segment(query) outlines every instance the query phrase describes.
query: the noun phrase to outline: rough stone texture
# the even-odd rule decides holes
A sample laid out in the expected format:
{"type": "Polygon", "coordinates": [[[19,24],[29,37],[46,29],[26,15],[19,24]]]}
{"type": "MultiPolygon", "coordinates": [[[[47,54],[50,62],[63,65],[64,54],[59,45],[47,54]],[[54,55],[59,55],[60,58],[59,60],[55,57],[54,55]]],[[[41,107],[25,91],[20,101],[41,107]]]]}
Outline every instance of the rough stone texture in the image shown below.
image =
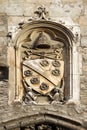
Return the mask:
{"type": "Polygon", "coordinates": [[[87,16],[81,16],[79,20],[80,27],[81,26],[86,26],[87,24],[86,20],[87,22],[87,16]]]}
{"type": "MultiPolygon", "coordinates": [[[[1,126],[0,130],[4,130],[5,129],[4,126],[7,125],[8,129],[9,128],[11,124],[5,124],[5,122],[7,122],[15,119],[15,121],[20,118],[19,122],[15,122],[11,125],[17,124],[19,126],[21,119],[21,118],[33,115],[34,113],[37,114],[42,112],[44,113],[49,112],[64,116],[65,117],[71,118],[78,121],[79,122],[84,125],[85,129],[87,129],[87,0],[24,0],[0,0],[0,66],[4,66],[8,67],[8,62],[7,64],[8,58],[7,60],[8,55],[7,51],[8,47],[7,46],[8,44],[6,34],[7,36],[7,32],[12,31],[14,31],[14,28],[18,26],[18,23],[22,22],[32,16],[34,11],[35,11],[38,6],[43,4],[48,7],[46,8],[50,11],[49,12],[51,18],[64,17],[69,17],[76,23],[80,25],[81,33],[81,42],[80,51],[79,51],[82,55],[82,72],[80,76],[80,100],[82,105],[80,106],[74,106],[73,104],[70,106],[66,105],[60,106],[62,105],[52,107],[46,106],[44,106],[44,108],[39,107],[35,108],[34,106],[30,106],[22,105],[20,103],[8,105],[8,100],[9,92],[8,94],[9,88],[9,82],[4,80],[0,81],[0,126],[1,126]]],[[[19,130],[19,127],[18,129],[14,128],[14,130],[19,130]]]]}
{"type": "Polygon", "coordinates": [[[4,82],[0,81],[0,114],[2,114],[2,113],[1,109],[5,109],[6,105],[7,107],[8,101],[8,86],[7,82],[4,82]]]}
{"type": "Polygon", "coordinates": [[[83,47],[87,47],[87,37],[82,37],[81,40],[81,46],[83,47]]]}
{"type": "Polygon", "coordinates": [[[86,35],[87,37],[87,26],[81,26],[81,35],[85,37],[86,35]]]}

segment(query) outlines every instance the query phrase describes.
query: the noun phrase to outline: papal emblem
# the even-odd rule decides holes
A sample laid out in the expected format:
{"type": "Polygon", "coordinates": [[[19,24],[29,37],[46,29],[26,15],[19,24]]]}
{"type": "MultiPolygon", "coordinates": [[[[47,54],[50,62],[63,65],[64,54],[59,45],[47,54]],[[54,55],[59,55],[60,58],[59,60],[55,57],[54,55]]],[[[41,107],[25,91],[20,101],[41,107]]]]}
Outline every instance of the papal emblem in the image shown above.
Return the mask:
{"type": "Polygon", "coordinates": [[[27,60],[26,59],[23,63],[23,80],[27,87],[25,88],[28,92],[27,88],[30,90],[28,91],[32,91],[31,96],[32,99],[35,100],[34,98],[35,93],[37,97],[39,95],[46,96],[50,95],[51,98],[50,92],[51,93],[54,89],[60,89],[61,83],[61,79],[63,79],[64,69],[64,61],[55,60],[44,58],[46,59],[27,60]]]}
{"type": "MultiPolygon", "coordinates": [[[[22,63],[22,80],[24,88],[24,92],[23,101],[30,104],[31,103],[35,104],[39,103],[43,104],[44,103],[50,103],[59,102],[63,100],[63,89],[64,83],[63,79],[64,71],[64,62],[62,58],[61,49],[57,49],[53,50],[52,49],[47,52],[43,51],[39,49],[40,50],[36,49],[38,50],[32,50],[27,52],[27,56],[22,63]]],[[[40,43],[42,39],[39,38],[40,43]]]]}

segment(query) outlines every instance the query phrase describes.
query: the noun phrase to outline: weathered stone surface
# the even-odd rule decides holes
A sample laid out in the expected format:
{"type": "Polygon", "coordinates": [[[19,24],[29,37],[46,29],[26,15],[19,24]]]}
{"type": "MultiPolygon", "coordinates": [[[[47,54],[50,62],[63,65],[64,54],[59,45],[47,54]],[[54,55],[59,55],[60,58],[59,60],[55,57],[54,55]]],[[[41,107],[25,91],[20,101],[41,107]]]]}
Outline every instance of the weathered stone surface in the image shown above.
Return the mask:
{"type": "Polygon", "coordinates": [[[19,3],[21,4],[25,1],[23,0],[14,0],[16,1],[12,0],[9,0],[9,4],[19,4],[19,3]]]}
{"type": "Polygon", "coordinates": [[[3,13],[3,15],[1,12],[0,17],[0,37],[5,37],[7,33],[7,15],[3,13]]]}
{"type": "MultiPolygon", "coordinates": [[[[81,103],[83,104],[87,104],[87,76],[85,75],[85,76],[81,76],[81,80],[80,78],[81,84],[81,88],[80,93],[81,103]]],[[[84,70],[84,72],[86,75],[86,70],[84,70]]]]}
{"type": "MultiPolygon", "coordinates": [[[[2,81],[0,81],[0,110],[3,108],[4,110],[5,106],[7,106],[8,102],[8,86],[6,82],[2,81]]],[[[2,113],[2,111],[0,111],[0,113],[2,113]]]]}
{"type": "Polygon", "coordinates": [[[87,36],[87,26],[82,26],[80,27],[81,31],[81,35],[83,36],[87,36]]]}
{"type": "Polygon", "coordinates": [[[1,45],[0,43],[0,55],[7,54],[7,45],[6,45],[2,43],[1,45]]]}
{"type": "Polygon", "coordinates": [[[9,16],[8,19],[8,28],[11,28],[15,26],[16,28],[18,24],[24,21],[25,17],[21,16],[20,17],[16,16],[12,17],[13,16],[9,16]]]}
{"type": "Polygon", "coordinates": [[[83,47],[87,47],[87,37],[82,37],[81,40],[81,46],[83,47]]]}
{"type": "Polygon", "coordinates": [[[24,15],[26,16],[30,16],[34,14],[32,13],[36,10],[34,9],[38,7],[37,6],[36,4],[31,4],[31,6],[29,6],[29,3],[25,3],[24,6],[24,15]]]}
{"type": "Polygon", "coordinates": [[[7,30],[5,26],[0,26],[0,36],[3,36],[1,37],[6,36],[7,32],[7,30]]]}
{"type": "Polygon", "coordinates": [[[19,4],[21,3],[12,4],[14,3],[8,3],[10,4],[6,6],[6,12],[10,15],[17,15],[15,14],[19,15],[23,15],[23,10],[24,6],[23,8],[23,3],[19,4]]]}
{"type": "Polygon", "coordinates": [[[84,65],[83,68],[83,74],[87,74],[87,65],[84,65]]]}
{"type": "Polygon", "coordinates": [[[70,3],[76,3],[78,1],[76,0],[63,0],[64,5],[65,4],[70,3]]]}
{"type": "Polygon", "coordinates": [[[60,0],[59,2],[57,1],[58,2],[53,2],[50,6],[50,10],[51,10],[50,14],[53,18],[55,15],[55,17],[59,16],[60,17],[65,16],[70,17],[68,16],[72,17],[72,18],[75,22],[78,21],[78,20],[81,14],[82,16],[84,13],[84,8],[81,2],[80,1],[78,2],[72,0],[70,1],[65,1],[66,4],[63,4],[60,0]]]}
{"type": "MultiPolygon", "coordinates": [[[[0,67],[2,66],[7,67],[8,63],[7,64],[8,59],[8,55],[7,50],[8,49],[7,44],[7,37],[6,39],[7,32],[11,31],[14,35],[15,30],[14,28],[18,27],[18,23],[25,21],[23,20],[27,21],[29,17],[33,17],[34,15],[33,14],[36,9],[41,5],[45,5],[49,11],[49,14],[51,18],[55,18],[55,19],[64,17],[66,18],[68,17],[74,21],[75,21],[75,23],[80,25],[81,33],[81,45],[79,51],[78,51],[81,56],[82,54],[82,61],[80,61],[82,65],[82,69],[81,67],[82,72],[80,76],[80,93],[79,91],[80,99],[80,103],[84,105],[86,108],[87,104],[87,0],[24,0],[0,0],[0,67]]],[[[66,117],[75,121],[83,123],[81,121],[85,120],[83,124],[86,129],[87,129],[87,108],[83,110],[83,108],[81,108],[73,103],[71,104],[73,105],[66,105],[66,100],[64,105],[59,104],[51,106],[44,106],[29,106],[25,105],[20,102],[16,102],[16,100],[9,105],[8,106],[9,94],[9,88],[14,91],[15,91],[13,80],[15,81],[15,78],[11,77],[12,82],[10,88],[9,86],[10,82],[6,80],[2,80],[0,79],[0,130],[4,130],[6,129],[5,125],[7,126],[9,130],[10,127],[18,125],[18,129],[17,127],[12,130],[20,130],[19,125],[25,125],[34,121],[38,118],[39,121],[43,121],[44,115],[43,114],[45,113],[54,115],[54,116],[58,115],[58,117],[66,117]],[[14,120],[13,124],[8,121],[11,121],[14,120]],[[41,118],[39,115],[43,115],[41,118]],[[34,115],[38,115],[36,116],[34,118],[34,115]]],[[[13,56],[12,51],[9,57],[11,56],[11,59],[15,59],[15,56],[13,56]]],[[[14,69],[15,72],[15,68],[11,68],[11,72],[14,69]]],[[[11,73],[10,77],[14,75],[14,73],[11,73]]],[[[50,117],[46,117],[47,121],[50,117]]],[[[10,43],[10,45],[14,44],[15,43],[10,43]]],[[[14,66],[15,66],[15,64],[11,62],[14,66]]],[[[15,95],[15,92],[13,92],[13,95],[15,95]]],[[[1,70],[0,72],[0,77],[1,75],[1,70]]],[[[74,86],[76,87],[76,82],[74,86]]],[[[76,80],[78,80],[77,77],[76,80]]],[[[73,60],[75,59],[74,57],[73,60]]],[[[55,120],[54,118],[53,121],[55,120]]]]}
{"type": "Polygon", "coordinates": [[[87,16],[81,16],[79,20],[80,27],[81,26],[86,26],[87,24],[87,16]]]}
{"type": "Polygon", "coordinates": [[[2,65],[7,66],[7,46],[3,44],[1,44],[0,47],[0,65],[2,66],[4,66],[2,65]]]}
{"type": "Polygon", "coordinates": [[[7,48],[3,45],[7,45],[7,38],[3,37],[0,37],[0,45],[1,49],[0,47],[1,52],[0,53],[2,53],[2,48],[5,47],[4,49],[5,49],[7,48]],[[1,48],[1,46],[2,46],[2,47],[1,48]]]}
{"type": "Polygon", "coordinates": [[[7,66],[7,54],[2,54],[4,55],[0,55],[0,65],[3,66],[7,66]]]}

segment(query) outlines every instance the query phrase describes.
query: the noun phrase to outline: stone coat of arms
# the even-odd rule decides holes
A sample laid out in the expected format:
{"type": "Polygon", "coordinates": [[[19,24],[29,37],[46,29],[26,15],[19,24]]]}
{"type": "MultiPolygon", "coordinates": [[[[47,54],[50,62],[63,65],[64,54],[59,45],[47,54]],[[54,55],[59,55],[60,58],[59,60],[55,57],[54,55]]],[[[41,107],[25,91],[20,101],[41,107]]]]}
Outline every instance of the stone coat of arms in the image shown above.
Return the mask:
{"type": "Polygon", "coordinates": [[[24,88],[24,93],[23,100],[25,103],[32,104],[37,104],[58,103],[63,101],[63,97],[64,83],[63,79],[64,71],[64,62],[62,58],[62,49],[59,45],[57,48],[52,49],[48,43],[47,38],[45,34],[45,33],[40,32],[39,37],[36,44],[34,45],[33,49],[29,49],[26,53],[27,53],[27,59],[26,56],[22,63],[22,80],[24,88]]]}

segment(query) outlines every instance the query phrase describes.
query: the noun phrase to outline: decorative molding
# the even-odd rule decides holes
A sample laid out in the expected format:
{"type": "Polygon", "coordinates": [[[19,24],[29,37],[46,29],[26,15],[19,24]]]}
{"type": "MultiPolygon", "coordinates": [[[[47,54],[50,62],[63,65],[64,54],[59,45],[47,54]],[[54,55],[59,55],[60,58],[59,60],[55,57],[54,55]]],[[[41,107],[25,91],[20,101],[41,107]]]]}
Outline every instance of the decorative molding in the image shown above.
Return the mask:
{"type": "Polygon", "coordinates": [[[42,6],[39,6],[35,12],[33,13],[37,15],[37,20],[49,20],[51,18],[48,18],[49,14],[49,12],[48,12],[46,7],[44,5],[40,5],[42,6]]]}
{"type": "Polygon", "coordinates": [[[64,18],[66,17],[62,18],[64,17],[60,18],[53,18],[52,16],[52,19],[49,15],[49,12],[45,6],[43,5],[39,6],[34,12],[34,15],[29,18],[26,20],[21,20],[21,22],[19,22],[17,26],[13,27],[10,29],[9,30],[8,35],[7,33],[8,43],[10,46],[10,43],[13,43],[13,39],[14,39],[17,33],[19,33],[20,29],[21,31],[25,25],[32,22],[39,21],[48,21],[58,23],[61,25],[65,26],[67,28],[73,33],[74,37],[74,42],[77,43],[80,41],[80,33],[79,26],[74,23],[73,22],[70,18],[64,18]]]}

